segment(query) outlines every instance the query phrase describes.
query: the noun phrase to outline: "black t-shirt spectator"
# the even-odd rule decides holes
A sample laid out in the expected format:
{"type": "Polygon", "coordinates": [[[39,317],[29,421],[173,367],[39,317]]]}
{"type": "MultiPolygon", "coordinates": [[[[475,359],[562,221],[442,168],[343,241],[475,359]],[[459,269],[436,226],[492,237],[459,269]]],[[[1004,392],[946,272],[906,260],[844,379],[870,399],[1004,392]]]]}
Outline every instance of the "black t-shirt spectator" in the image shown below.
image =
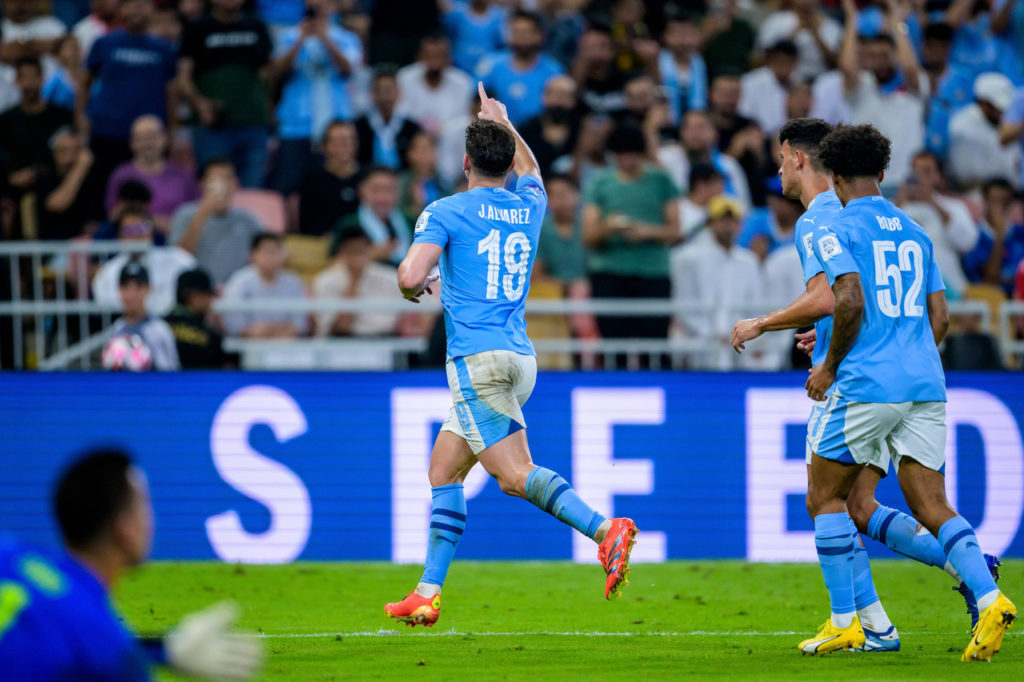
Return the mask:
{"type": "Polygon", "coordinates": [[[624,93],[625,85],[628,79],[626,74],[617,69],[611,68],[605,77],[599,79],[591,77],[585,79],[580,89],[582,103],[589,112],[599,114],[615,115],[625,108],[624,93]]]}
{"type": "Polygon", "coordinates": [[[2,158],[0,165],[9,172],[35,165],[48,159],[50,154],[49,140],[58,129],[72,125],[73,121],[72,113],[66,109],[48,104],[38,114],[28,114],[18,105],[0,114],[0,154],[2,158]]]}
{"type": "Polygon", "coordinates": [[[270,60],[272,45],[265,23],[255,17],[247,15],[235,23],[223,23],[208,15],[187,25],[183,32],[180,54],[193,60],[193,80],[202,95],[218,102],[219,110],[215,126],[236,127],[266,125],[269,119],[268,99],[259,72],[270,60]]]}
{"type": "MultiPolygon", "coordinates": [[[[375,141],[375,134],[367,116],[363,115],[354,122],[358,139],[358,162],[364,167],[368,167],[381,164],[374,160],[375,141]]],[[[405,119],[396,136],[395,144],[400,165],[394,170],[403,170],[407,167],[406,154],[413,138],[420,129],[418,125],[409,119],[405,119]]]]}
{"type": "Polygon", "coordinates": [[[555,145],[543,138],[543,116],[539,116],[525,122],[519,129],[521,135],[534,154],[541,169],[542,175],[550,174],[551,167],[555,160],[572,152],[575,147],[578,135],[579,126],[576,120],[569,124],[570,133],[562,144],[555,145]]]}
{"type": "Polygon", "coordinates": [[[180,364],[183,369],[214,369],[224,368],[229,362],[229,356],[223,352],[221,335],[209,326],[202,317],[190,311],[187,307],[180,305],[173,309],[165,319],[175,338],[180,364]]]}
{"type": "Polygon", "coordinates": [[[305,176],[300,189],[299,222],[299,233],[312,236],[321,236],[332,230],[339,219],[358,210],[359,204],[358,186],[363,177],[359,171],[344,179],[322,167],[312,171],[305,176]]]}
{"type": "Polygon", "coordinates": [[[50,166],[41,173],[36,189],[37,218],[38,222],[37,235],[40,240],[65,240],[83,235],[86,227],[89,223],[98,222],[104,218],[102,202],[104,184],[93,169],[87,174],[70,206],[62,212],[51,212],[46,207],[46,198],[61,185],[62,180],[50,166]]]}

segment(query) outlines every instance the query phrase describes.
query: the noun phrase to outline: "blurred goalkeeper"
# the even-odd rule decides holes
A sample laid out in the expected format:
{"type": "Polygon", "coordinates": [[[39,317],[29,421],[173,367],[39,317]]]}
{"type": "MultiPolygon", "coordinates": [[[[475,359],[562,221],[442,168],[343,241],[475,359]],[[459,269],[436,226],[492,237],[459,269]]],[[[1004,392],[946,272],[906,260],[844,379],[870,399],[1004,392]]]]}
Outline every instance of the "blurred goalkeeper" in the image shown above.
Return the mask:
{"type": "Polygon", "coordinates": [[[233,606],[224,603],[187,617],[168,637],[144,641],[128,631],[110,602],[109,594],[125,571],[146,559],[152,543],[153,515],[145,474],[125,455],[115,451],[97,451],[84,456],[65,471],[58,483],[54,498],[55,511],[66,553],[50,553],[0,539],[0,679],[12,680],[92,682],[149,680],[152,664],[165,665],[180,673],[213,680],[248,680],[260,667],[262,652],[258,641],[229,633],[236,614],[233,606]]]}

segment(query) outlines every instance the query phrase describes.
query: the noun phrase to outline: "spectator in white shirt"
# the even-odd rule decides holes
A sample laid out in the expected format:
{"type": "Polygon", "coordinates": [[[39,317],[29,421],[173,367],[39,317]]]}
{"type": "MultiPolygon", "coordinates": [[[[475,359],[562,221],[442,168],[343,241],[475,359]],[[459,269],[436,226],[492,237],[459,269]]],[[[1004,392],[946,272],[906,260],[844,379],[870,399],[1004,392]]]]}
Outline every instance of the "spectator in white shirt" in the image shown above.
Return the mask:
{"type": "Polygon", "coordinates": [[[3,11],[2,30],[2,44],[0,44],[0,62],[12,64],[21,57],[35,57],[42,58],[52,54],[55,50],[57,41],[67,32],[63,23],[53,16],[39,16],[39,9],[42,3],[37,0],[4,0],[2,4],[3,11]]]}
{"type": "Polygon", "coordinates": [[[898,197],[898,203],[908,215],[924,228],[932,240],[935,260],[941,271],[948,293],[959,296],[969,283],[961,262],[962,257],[973,249],[978,242],[979,230],[967,206],[961,198],[947,193],[947,188],[940,160],[932,152],[923,151],[914,156],[911,174],[907,178],[898,197]]]}
{"type": "Polygon", "coordinates": [[[686,335],[701,340],[707,351],[696,357],[695,366],[707,369],[727,369],[756,366],[762,361],[760,353],[738,355],[730,346],[730,336],[734,318],[743,314],[746,308],[757,304],[762,295],[762,282],[759,262],[752,252],[735,244],[740,228],[743,210],[736,200],[720,195],[710,202],[708,208],[708,230],[710,238],[694,240],[671,255],[671,270],[674,299],[682,304],[697,303],[705,307],[706,311],[699,313],[684,313],[679,316],[686,335]]]}
{"type": "MultiPolygon", "coordinates": [[[[401,300],[401,294],[396,286],[397,270],[391,266],[376,262],[372,259],[372,243],[366,233],[356,226],[342,230],[338,237],[334,262],[317,276],[313,283],[313,296],[318,299],[379,299],[383,298],[401,300]]],[[[317,313],[315,321],[315,336],[389,336],[395,334],[400,316],[397,312],[373,312],[339,313],[317,313]]]]}
{"type": "MultiPolygon", "coordinates": [[[[233,274],[226,282],[222,300],[228,302],[279,300],[283,302],[305,299],[305,287],[297,276],[284,270],[285,256],[280,237],[270,233],[263,233],[254,237],[250,251],[250,264],[233,274]]],[[[228,312],[224,314],[224,324],[228,335],[259,339],[286,339],[305,335],[308,328],[308,317],[305,313],[282,310],[275,312],[228,312]]]]}
{"type": "Polygon", "coordinates": [[[872,37],[863,38],[860,46],[857,33],[858,13],[852,0],[844,0],[846,26],[838,64],[843,77],[844,97],[850,108],[850,122],[856,124],[870,123],[892,141],[891,162],[881,186],[885,194],[895,194],[908,172],[913,155],[924,146],[924,117],[928,91],[927,76],[921,68],[914,48],[909,39],[906,19],[909,9],[891,0],[885,18],[885,31],[872,37]]]}
{"type": "Polygon", "coordinates": [[[990,72],[977,77],[973,87],[975,102],[954,115],[950,122],[950,143],[949,160],[952,179],[962,187],[976,186],[991,178],[1017,178],[1020,159],[1020,148],[1012,143],[1004,144],[1001,139],[999,127],[1005,111],[1009,108],[1014,96],[1014,87],[1010,79],[1000,73],[990,72]]]}
{"type": "Polygon", "coordinates": [[[782,40],[766,49],[766,65],[741,76],[741,93],[739,105],[739,112],[742,116],[756,120],[766,134],[772,134],[786,122],[786,108],[788,93],[797,63],[797,46],[790,40],[782,40]]]}
{"type": "MultiPolygon", "coordinates": [[[[768,307],[781,306],[798,298],[806,290],[801,262],[796,248],[791,244],[786,247],[776,249],[770,253],[764,263],[763,276],[764,298],[768,307]]],[[[789,333],[767,334],[760,337],[762,360],[759,364],[759,369],[770,370],[781,370],[790,366],[794,341],[793,335],[789,333]]]]}
{"type": "Polygon", "coordinates": [[[94,42],[99,38],[105,36],[109,32],[116,17],[119,0],[90,0],[90,13],[75,24],[72,31],[79,43],[83,60],[87,57],[94,42]]]}
{"type": "Polygon", "coordinates": [[[442,35],[431,35],[424,38],[420,45],[418,60],[400,70],[396,76],[401,94],[399,109],[420,126],[436,136],[440,135],[447,120],[456,117],[464,116],[475,91],[471,77],[451,65],[451,53],[449,40],[442,35]]]}
{"type": "Polygon", "coordinates": [[[792,40],[798,48],[799,56],[796,72],[799,78],[813,78],[834,66],[843,33],[842,27],[822,11],[820,4],[817,0],[793,0],[790,10],[776,11],[769,15],[761,24],[757,37],[757,47],[764,49],[783,40],[792,40]]]}
{"type": "MultiPolygon", "coordinates": [[[[118,278],[123,267],[130,261],[137,261],[146,267],[150,275],[150,289],[147,298],[147,309],[155,315],[165,316],[175,305],[177,280],[181,273],[196,267],[197,262],[194,256],[177,246],[151,246],[148,252],[141,254],[121,254],[104,263],[93,279],[92,286],[94,299],[103,303],[116,304],[118,300],[118,278]]],[[[126,243],[147,243],[152,245],[155,223],[142,207],[128,206],[120,213],[117,222],[119,240],[126,243]]]]}

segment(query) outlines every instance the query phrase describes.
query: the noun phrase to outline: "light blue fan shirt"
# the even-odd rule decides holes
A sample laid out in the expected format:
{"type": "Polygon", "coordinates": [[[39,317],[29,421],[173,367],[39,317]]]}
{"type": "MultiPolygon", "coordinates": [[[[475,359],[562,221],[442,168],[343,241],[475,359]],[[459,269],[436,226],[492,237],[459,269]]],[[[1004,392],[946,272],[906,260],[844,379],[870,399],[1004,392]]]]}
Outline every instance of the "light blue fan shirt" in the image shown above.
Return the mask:
{"type": "MultiPolygon", "coordinates": [[[[818,226],[830,224],[834,217],[844,209],[833,189],[819,194],[811,201],[803,215],[798,219],[795,229],[795,243],[801,262],[805,284],[818,274],[824,271],[814,253],[812,245],[813,232],[818,226]]],[[[824,361],[831,338],[832,316],[827,316],[814,324],[817,335],[815,346],[812,355],[812,364],[817,365],[824,361]]]]}
{"type": "Polygon", "coordinates": [[[932,243],[925,230],[900,209],[880,195],[854,199],[826,225],[819,225],[812,235],[813,250],[831,284],[842,274],[859,273],[865,300],[863,321],[855,344],[838,368],[835,388],[849,401],[883,403],[946,400],[945,378],[929,320],[926,297],[931,293],[944,290],[941,273],[934,259],[932,243]]]}
{"type": "Polygon", "coordinates": [[[547,202],[546,192],[539,177],[527,175],[519,178],[513,191],[498,187],[478,188],[437,200],[426,207],[415,225],[414,243],[436,244],[444,248],[440,261],[441,300],[445,316],[448,358],[456,358],[494,350],[508,350],[533,356],[535,352],[526,332],[525,305],[547,202]]]}

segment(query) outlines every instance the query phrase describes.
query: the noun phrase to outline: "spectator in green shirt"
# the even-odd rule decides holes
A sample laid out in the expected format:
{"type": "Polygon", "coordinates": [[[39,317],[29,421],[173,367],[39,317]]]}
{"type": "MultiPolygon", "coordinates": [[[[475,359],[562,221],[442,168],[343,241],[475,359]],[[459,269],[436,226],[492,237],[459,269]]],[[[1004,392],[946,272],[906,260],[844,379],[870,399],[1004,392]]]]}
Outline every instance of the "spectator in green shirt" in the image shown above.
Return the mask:
{"type": "MultiPolygon", "coordinates": [[[[646,163],[645,134],[636,126],[620,125],[609,136],[607,145],[614,158],[614,167],[597,175],[584,189],[583,243],[591,249],[588,265],[593,297],[598,298],[670,298],[669,245],[678,239],[678,190],[669,175],[659,167],[646,163]]],[[[645,318],[600,316],[597,322],[603,338],[667,338],[670,319],[667,315],[645,318]]]]}
{"type": "Polygon", "coordinates": [[[540,267],[534,269],[540,274],[556,280],[565,287],[586,280],[586,250],[583,244],[580,208],[580,193],[577,183],[569,175],[553,175],[546,180],[548,196],[548,213],[543,222],[538,247],[537,263],[540,267]]]}

